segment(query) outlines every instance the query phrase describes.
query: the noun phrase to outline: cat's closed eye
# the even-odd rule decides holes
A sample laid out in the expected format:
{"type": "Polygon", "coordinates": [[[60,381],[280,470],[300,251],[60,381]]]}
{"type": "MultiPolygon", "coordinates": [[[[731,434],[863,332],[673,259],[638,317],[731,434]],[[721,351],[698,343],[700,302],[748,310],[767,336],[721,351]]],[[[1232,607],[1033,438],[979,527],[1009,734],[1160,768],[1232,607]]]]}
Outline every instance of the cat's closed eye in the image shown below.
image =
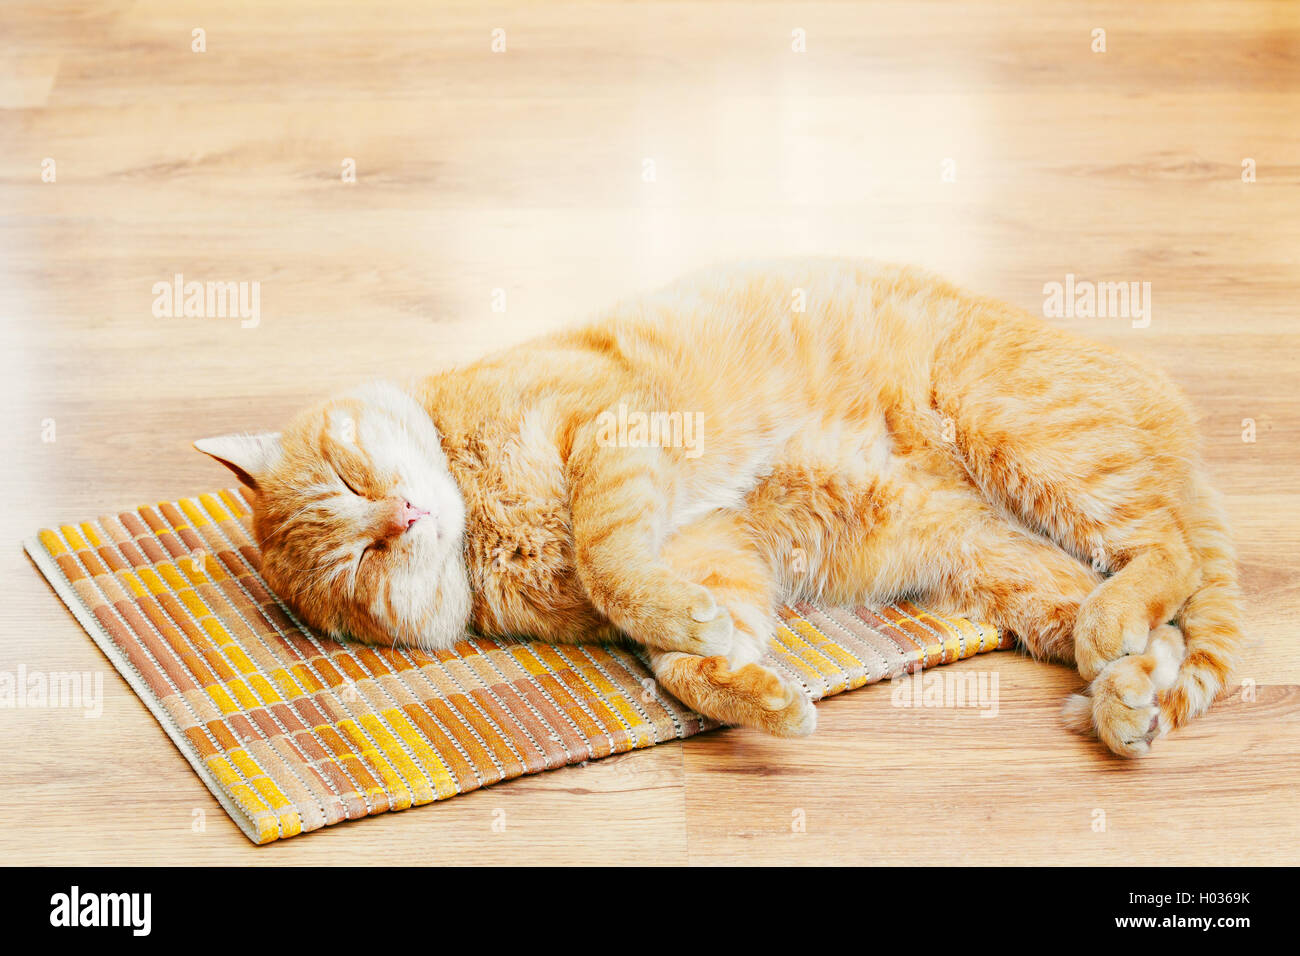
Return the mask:
{"type": "Polygon", "coordinates": [[[336,470],[336,474],[342,484],[353,494],[362,498],[367,497],[355,488],[341,473],[336,470]]]}

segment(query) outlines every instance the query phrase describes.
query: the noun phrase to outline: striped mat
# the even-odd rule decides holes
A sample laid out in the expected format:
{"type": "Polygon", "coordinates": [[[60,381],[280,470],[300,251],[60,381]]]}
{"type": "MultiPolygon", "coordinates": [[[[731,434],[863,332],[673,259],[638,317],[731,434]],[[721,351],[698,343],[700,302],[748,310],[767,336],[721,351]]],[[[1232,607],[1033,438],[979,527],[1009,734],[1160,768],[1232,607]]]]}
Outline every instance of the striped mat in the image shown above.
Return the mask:
{"type": "MultiPolygon", "coordinates": [[[[249,504],[239,491],[225,490],[38,532],[26,549],[72,612],[153,714],[229,815],[252,841],[263,844],[347,820],[432,802],[515,777],[689,736],[715,726],[662,692],[639,656],[622,647],[497,641],[468,636],[451,651],[435,653],[338,643],[307,629],[265,585],[250,530],[249,504]]],[[[837,609],[804,604],[785,608],[767,660],[820,698],[924,667],[1011,645],[995,629],[963,620],[938,618],[906,602],[879,608],[837,609]]]]}

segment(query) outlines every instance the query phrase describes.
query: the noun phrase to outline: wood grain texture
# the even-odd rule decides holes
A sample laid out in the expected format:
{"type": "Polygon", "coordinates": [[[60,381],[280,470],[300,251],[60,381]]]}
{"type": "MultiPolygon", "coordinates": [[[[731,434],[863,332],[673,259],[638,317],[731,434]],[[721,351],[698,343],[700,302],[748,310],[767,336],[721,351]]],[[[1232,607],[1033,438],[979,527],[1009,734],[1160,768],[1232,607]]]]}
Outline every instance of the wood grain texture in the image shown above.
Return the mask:
{"type": "Polygon", "coordinates": [[[351,2],[17,3],[0,7],[0,413],[7,438],[0,557],[6,596],[0,670],[107,670],[102,718],[66,709],[0,709],[0,858],[8,862],[88,863],[468,862],[1295,863],[1300,826],[1300,655],[1300,394],[1300,5],[1289,2],[1075,3],[385,3],[382,13],[351,2]],[[784,253],[861,255],[915,262],[1039,312],[1045,283],[1076,277],[1152,283],[1152,324],[1138,329],[1125,319],[1055,320],[1166,368],[1203,411],[1205,456],[1228,499],[1240,551],[1251,644],[1241,674],[1254,682],[1253,701],[1238,695],[1132,764],[1058,728],[1056,707],[1079,683],[1068,671],[1004,653],[954,665],[999,676],[999,713],[893,707],[887,686],[825,701],[816,737],[791,743],[731,730],[517,781],[440,804],[342,826],[262,849],[251,848],[21,553],[18,540],[45,524],[207,489],[225,477],[188,445],[201,435],[270,425],[342,383],[424,372],[580,319],[606,303],[712,261],[784,253]],[[154,318],[151,286],[180,272],[190,279],[261,282],[261,321],[154,318]],[[207,53],[190,52],[194,28],[206,30],[207,53]],[[1107,52],[1091,52],[1093,28],[1106,29],[1107,52]],[[506,52],[490,52],[492,29],[506,30],[506,52]],[[806,53],[791,51],[792,30],[806,30],[806,53]],[[344,159],[356,160],[357,183],[342,182],[344,159]],[[1242,182],[1244,159],[1256,161],[1257,182],[1242,182]],[[56,182],[41,182],[44,159],[55,160],[56,182]]]}

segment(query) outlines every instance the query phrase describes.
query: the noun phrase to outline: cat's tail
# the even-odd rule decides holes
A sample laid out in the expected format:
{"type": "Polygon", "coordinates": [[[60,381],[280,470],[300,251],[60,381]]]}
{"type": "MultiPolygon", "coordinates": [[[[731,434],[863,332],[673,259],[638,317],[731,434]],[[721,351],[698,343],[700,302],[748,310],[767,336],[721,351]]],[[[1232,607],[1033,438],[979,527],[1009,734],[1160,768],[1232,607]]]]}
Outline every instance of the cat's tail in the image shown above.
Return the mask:
{"type": "Polygon", "coordinates": [[[1229,533],[1220,495],[1202,477],[1197,476],[1188,510],[1186,529],[1189,544],[1200,571],[1200,583],[1177,614],[1176,621],[1184,636],[1186,651],[1173,682],[1159,697],[1160,731],[1164,733],[1186,723],[1206,710],[1227,688],[1244,643],[1241,627],[1240,593],[1237,579],[1235,550],[1229,533]]]}

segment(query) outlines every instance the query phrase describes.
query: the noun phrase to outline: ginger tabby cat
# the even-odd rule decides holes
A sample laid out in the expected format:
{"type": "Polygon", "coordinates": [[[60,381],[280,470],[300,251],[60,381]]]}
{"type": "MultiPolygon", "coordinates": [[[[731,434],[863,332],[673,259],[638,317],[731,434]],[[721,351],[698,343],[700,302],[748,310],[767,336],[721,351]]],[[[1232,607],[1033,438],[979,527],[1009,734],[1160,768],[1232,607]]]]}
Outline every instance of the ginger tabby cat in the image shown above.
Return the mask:
{"type": "Polygon", "coordinates": [[[676,697],[712,718],[785,736],[811,733],[816,715],[805,691],[760,663],[780,601],[879,602],[910,595],[946,613],[970,616],[1007,629],[1035,657],[1074,663],[1090,688],[1065,702],[1066,724],[1094,732],[1117,754],[1145,754],[1153,739],[1204,711],[1224,688],[1241,643],[1235,561],[1219,500],[1200,465],[1189,403],[1160,371],[1049,326],[1017,308],[970,294],[916,270],[849,261],[793,261],[708,272],[612,309],[599,320],[409,384],[367,384],[298,415],[283,432],[204,439],[195,446],[229,466],[252,491],[254,530],[268,581],[306,622],[327,633],[373,642],[449,648],[465,630],[566,642],[627,638],[645,647],[657,679],[676,697]]]}

